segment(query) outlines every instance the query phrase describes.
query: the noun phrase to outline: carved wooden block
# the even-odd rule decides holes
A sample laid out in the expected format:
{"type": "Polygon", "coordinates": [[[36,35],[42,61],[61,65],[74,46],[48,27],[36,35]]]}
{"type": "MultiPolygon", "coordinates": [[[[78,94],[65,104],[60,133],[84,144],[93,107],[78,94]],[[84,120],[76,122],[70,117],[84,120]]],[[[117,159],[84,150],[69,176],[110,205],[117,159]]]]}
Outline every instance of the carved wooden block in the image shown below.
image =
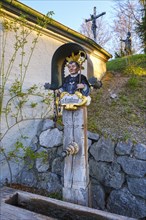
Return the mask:
{"type": "Polygon", "coordinates": [[[90,189],[89,185],[89,176],[88,157],[87,136],[87,107],[80,107],[78,110],[74,111],[63,110],[64,135],[64,140],[63,145],[65,150],[68,147],[71,142],[75,142],[79,145],[79,150],[77,154],[73,155],[69,155],[69,156],[65,158],[64,169],[64,180],[63,197],[65,201],[69,201],[78,204],[89,206],[90,189]]]}

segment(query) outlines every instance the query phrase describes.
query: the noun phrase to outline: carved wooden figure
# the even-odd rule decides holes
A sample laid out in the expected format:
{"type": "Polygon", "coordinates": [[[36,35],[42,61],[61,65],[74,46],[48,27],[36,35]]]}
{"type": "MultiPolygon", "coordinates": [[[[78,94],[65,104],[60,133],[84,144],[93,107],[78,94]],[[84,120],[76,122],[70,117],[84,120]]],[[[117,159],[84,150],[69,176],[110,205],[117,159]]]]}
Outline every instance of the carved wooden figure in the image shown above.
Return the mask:
{"type": "Polygon", "coordinates": [[[63,114],[64,134],[63,147],[62,158],[64,158],[64,176],[63,199],[69,202],[86,206],[90,206],[89,197],[90,199],[90,188],[88,158],[87,130],[87,107],[86,107],[89,103],[90,98],[88,95],[90,90],[90,86],[88,81],[85,76],[81,75],[82,64],[86,58],[86,54],[81,51],[75,56],[73,52],[71,57],[66,58],[68,62],[68,68],[70,73],[70,77],[72,81],[66,79],[60,90],[61,94],[59,99],[57,100],[57,104],[60,104],[63,108],[63,114]],[[66,89],[71,87],[75,89],[66,89]]]}

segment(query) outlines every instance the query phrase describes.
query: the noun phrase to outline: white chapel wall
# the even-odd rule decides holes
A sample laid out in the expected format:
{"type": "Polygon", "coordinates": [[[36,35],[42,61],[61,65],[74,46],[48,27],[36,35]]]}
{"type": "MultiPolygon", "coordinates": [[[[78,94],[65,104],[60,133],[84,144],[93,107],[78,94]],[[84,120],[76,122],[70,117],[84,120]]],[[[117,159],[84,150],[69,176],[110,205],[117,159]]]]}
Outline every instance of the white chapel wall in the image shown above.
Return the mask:
{"type": "MultiPolygon", "coordinates": [[[[27,100],[25,100],[20,96],[10,95],[10,90],[16,79],[20,79],[21,72],[24,77],[25,71],[25,65],[27,65],[30,56],[33,40],[37,37],[37,32],[33,31],[27,38],[27,42],[24,47],[23,51],[25,54],[23,57],[21,56],[22,50],[19,50],[16,54],[16,56],[12,56],[15,54],[15,50],[14,46],[16,41],[15,32],[10,30],[4,33],[4,28],[2,25],[2,20],[1,20],[0,33],[0,51],[5,52],[1,54],[0,59],[0,63],[3,64],[3,71],[5,74],[9,68],[9,75],[6,81],[5,88],[3,103],[2,119],[1,124],[1,131],[2,135],[1,144],[2,149],[5,149],[5,153],[8,155],[10,151],[14,151],[16,142],[19,141],[23,144],[26,149],[29,146],[36,134],[39,126],[43,118],[49,118],[53,111],[53,103],[51,102],[46,104],[41,96],[38,95],[39,93],[43,94],[47,101],[47,96],[52,98],[52,95],[48,96],[48,92],[44,88],[44,84],[47,82],[51,83],[51,64],[52,58],[56,50],[62,45],[66,43],[73,42],[71,39],[58,35],[48,30],[46,30],[39,36],[38,41],[35,47],[27,69],[22,88],[22,92],[24,93],[35,84],[37,88],[35,92],[37,95],[29,94],[27,100]],[[5,33],[7,34],[6,43],[5,45],[3,39],[5,33]],[[14,59],[13,65],[10,66],[11,60],[13,57],[14,59]],[[23,107],[19,110],[18,106],[23,103],[23,107]],[[23,67],[24,68],[19,64],[23,63],[23,67]],[[2,54],[5,56],[3,58],[2,54]]],[[[100,58],[101,54],[97,54],[90,49],[87,50],[90,51],[90,58],[94,71],[95,76],[100,79],[106,70],[106,63],[100,58]]],[[[0,160],[1,166],[1,170],[5,170],[2,175],[2,182],[8,175],[8,164],[4,155],[3,154],[0,160]]],[[[15,162],[15,160],[10,160],[10,166],[12,166],[13,172],[15,174],[17,174],[21,168],[23,164],[22,160],[15,162]]],[[[88,64],[86,61],[84,65],[85,69],[81,72],[87,76],[88,76],[88,64]]],[[[13,20],[13,16],[9,12],[8,20],[13,20]]],[[[19,154],[23,155],[24,151],[19,154]]],[[[30,22],[30,26],[32,25],[30,22]]],[[[80,46],[84,47],[83,45],[80,46]]]]}

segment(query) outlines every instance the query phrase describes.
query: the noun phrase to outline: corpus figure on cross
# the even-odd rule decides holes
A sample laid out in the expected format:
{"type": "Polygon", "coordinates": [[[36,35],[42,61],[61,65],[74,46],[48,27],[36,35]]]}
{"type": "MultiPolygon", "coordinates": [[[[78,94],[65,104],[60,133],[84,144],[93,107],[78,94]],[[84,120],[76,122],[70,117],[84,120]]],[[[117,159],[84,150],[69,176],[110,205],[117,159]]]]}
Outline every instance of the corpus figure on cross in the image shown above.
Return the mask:
{"type": "Polygon", "coordinates": [[[92,17],[89,19],[85,19],[85,22],[92,21],[92,28],[91,26],[93,33],[95,43],[96,41],[96,30],[97,26],[96,23],[96,19],[105,14],[107,13],[105,12],[104,12],[98,15],[96,15],[96,7],[94,7],[94,14],[90,16],[92,17]]]}

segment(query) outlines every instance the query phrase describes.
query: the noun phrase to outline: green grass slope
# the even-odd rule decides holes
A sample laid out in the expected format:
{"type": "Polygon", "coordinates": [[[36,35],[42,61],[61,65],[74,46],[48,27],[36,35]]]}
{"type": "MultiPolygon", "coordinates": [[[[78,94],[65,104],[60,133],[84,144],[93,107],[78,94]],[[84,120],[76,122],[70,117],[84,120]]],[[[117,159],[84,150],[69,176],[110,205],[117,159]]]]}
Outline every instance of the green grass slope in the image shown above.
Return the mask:
{"type": "Polygon", "coordinates": [[[129,139],[135,142],[140,142],[146,144],[146,55],[136,55],[132,56],[112,60],[107,63],[107,72],[102,80],[103,84],[102,88],[99,90],[92,90],[91,95],[92,101],[88,108],[88,130],[101,134],[105,136],[109,136],[114,139],[128,140],[129,139]]]}
{"type": "Polygon", "coordinates": [[[115,59],[108,62],[107,65],[107,70],[110,71],[121,72],[125,74],[143,75],[146,75],[146,54],[136,54],[138,55],[128,56],[124,57],[115,59]]]}

